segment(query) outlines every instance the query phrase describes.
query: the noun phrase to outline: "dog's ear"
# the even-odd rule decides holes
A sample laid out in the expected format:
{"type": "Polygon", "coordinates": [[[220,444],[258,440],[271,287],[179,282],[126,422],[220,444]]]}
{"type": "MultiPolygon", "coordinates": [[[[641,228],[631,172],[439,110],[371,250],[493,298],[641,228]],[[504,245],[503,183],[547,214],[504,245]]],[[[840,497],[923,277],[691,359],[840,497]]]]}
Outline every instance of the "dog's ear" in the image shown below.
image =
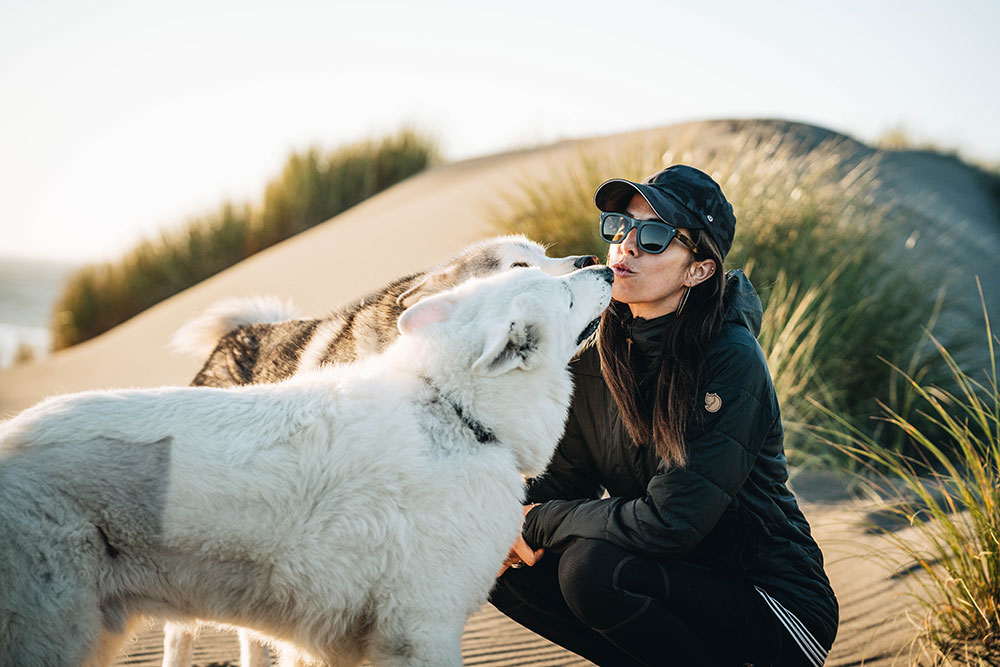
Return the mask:
{"type": "Polygon", "coordinates": [[[498,376],[517,368],[528,369],[533,367],[540,339],[538,328],[522,315],[509,319],[506,327],[487,339],[481,356],[474,362],[472,369],[475,373],[488,376],[498,376]]]}
{"type": "Polygon", "coordinates": [[[429,325],[446,321],[454,308],[455,300],[448,295],[438,295],[420,301],[403,312],[398,319],[397,328],[402,335],[413,333],[429,325]]]}
{"type": "Polygon", "coordinates": [[[414,285],[397,297],[397,304],[402,307],[409,308],[426,297],[442,292],[458,284],[458,268],[452,264],[443,268],[429,272],[417,281],[414,285]]]}

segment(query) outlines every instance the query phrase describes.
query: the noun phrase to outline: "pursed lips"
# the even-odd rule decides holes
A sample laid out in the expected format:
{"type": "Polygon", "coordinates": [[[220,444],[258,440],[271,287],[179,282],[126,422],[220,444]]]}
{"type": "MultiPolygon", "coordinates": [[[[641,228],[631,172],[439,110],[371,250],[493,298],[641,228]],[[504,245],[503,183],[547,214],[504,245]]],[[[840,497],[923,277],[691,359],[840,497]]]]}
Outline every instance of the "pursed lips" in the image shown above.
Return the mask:
{"type": "Polygon", "coordinates": [[[613,269],[616,278],[621,277],[627,277],[636,273],[626,264],[622,262],[613,264],[611,268],[613,269]]]}

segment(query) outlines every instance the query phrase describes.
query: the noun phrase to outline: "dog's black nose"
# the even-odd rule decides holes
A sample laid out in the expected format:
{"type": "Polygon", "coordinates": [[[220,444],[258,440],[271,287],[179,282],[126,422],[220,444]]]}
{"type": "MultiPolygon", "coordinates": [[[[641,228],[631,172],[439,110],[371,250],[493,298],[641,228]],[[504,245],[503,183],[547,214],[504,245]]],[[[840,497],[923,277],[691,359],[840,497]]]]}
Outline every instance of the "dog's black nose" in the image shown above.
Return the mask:
{"type": "Polygon", "coordinates": [[[582,268],[594,265],[598,263],[599,261],[597,257],[592,255],[587,256],[580,256],[575,260],[574,265],[577,268],[582,268]]]}
{"type": "Polygon", "coordinates": [[[609,267],[605,267],[600,270],[603,278],[610,284],[613,284],[614,280],[614,274],[613,270],[609,267]]]}

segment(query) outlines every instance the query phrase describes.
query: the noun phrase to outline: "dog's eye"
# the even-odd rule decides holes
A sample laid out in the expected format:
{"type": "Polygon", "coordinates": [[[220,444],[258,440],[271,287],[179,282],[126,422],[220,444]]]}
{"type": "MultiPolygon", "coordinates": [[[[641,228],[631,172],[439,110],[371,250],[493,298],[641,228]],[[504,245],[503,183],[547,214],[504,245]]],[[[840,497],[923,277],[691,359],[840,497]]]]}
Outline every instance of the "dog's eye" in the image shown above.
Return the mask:
{"type": "Polygon", "coordinates": [[[527,268],[531,265],[525,262],[515,262],[511,264],[511,268],[527,268]]]}

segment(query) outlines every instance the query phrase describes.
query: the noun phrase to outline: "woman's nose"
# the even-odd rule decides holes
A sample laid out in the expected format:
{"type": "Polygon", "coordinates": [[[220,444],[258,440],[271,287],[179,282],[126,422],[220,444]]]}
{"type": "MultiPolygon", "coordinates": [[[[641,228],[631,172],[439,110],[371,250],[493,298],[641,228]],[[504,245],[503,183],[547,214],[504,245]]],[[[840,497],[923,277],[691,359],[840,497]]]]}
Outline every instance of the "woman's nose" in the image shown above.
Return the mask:
{"type": "Polygon", "coordinates": [[[620,243],[622,252],[635,257],[640,251],[637,240],[638,232],[637,228],[632,228],[628,233],[624,239],[620,243]]]}

